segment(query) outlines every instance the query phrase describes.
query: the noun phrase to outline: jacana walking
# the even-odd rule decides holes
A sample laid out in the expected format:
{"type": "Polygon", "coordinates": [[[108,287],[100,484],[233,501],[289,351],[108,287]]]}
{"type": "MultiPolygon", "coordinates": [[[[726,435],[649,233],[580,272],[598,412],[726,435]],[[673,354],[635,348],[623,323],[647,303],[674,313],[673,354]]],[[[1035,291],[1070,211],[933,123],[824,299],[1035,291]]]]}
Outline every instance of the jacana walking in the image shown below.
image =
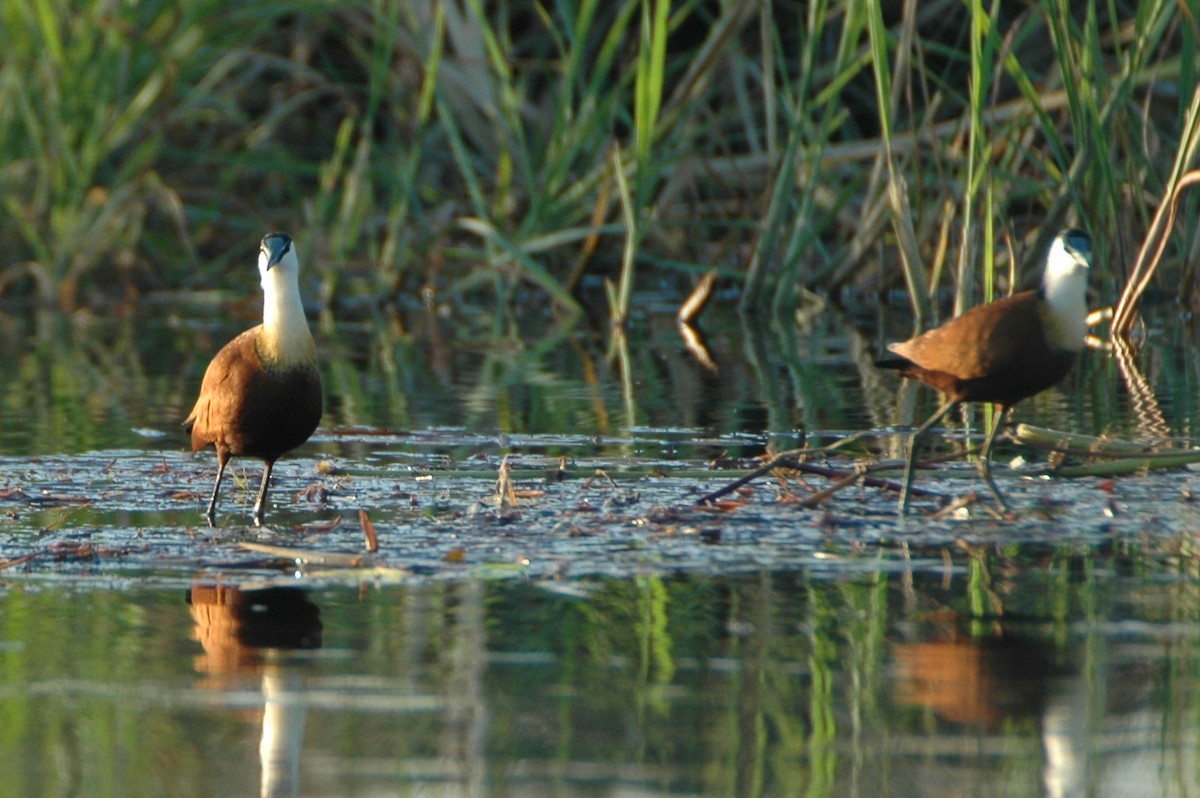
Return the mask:
{"type": "Polygon", "coordinates": [[[213,444],[217,452],[218,472],[205,516],[210,525],[214,524],[217,498],[227,464],[233,455],[261,459],[266,466],[252,512],[255,526],[262,526],[265,500],[274,462],[281,456],[305,442],[316,429],[323,413],[322,390],[314,342],[303,311],[298,285],[299,265],[294,241],[285,233],[270,233],[261,240],[258,265],[264,297],[263,322],[234,338],[219,351],[207,368],[196,404],[183,425],[190,432],[193,452],[213,444]]]}
{"type": "Polygon", "coordinates": [[[909,340],[888,347],[897,356],[881,359],[876,365],[919,380],[937,389],[948,397],[938,410],[916,430],[910,441],[899,506],[901,514],[906,514],[921,438],[953,408],[963,402],[992,402],[1000,411],[980,453],[980,471],[1002,512],[1008,510],[990,472],[991,447],[1006,412],[1017,402],[1053,386],[1064,377],[1085,345],[1087,308],[1086,303],[1087,274],[1093,257],[1090,237],[1076,228],[1057,234],[1047,254],[1041,287],[1035,291],[1025,291],[972,309],[941,326],[909,340]]]}

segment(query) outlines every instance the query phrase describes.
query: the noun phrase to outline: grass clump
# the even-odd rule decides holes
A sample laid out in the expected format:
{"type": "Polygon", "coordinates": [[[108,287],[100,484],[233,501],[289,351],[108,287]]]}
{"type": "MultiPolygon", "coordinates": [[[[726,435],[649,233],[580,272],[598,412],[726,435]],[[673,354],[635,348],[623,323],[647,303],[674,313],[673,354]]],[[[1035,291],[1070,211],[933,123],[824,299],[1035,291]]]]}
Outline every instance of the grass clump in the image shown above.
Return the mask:
{"type": "Polygon", "coordinates": [[[660,0],[535,4],[507,2],[286,2],[238,7],[216,2],[114,4],[53,1],[8,3],[0,12],[6,43],[0,69],[1,289],[68,308],[120,285],[131,291],[219,285],[231,263],[245,263],[265,228],[287,228],[305,243],[328,300],[385,301],[422,290],[439,299],[514,303],[528,287],[561,313],[574,314],[607,279],[611,318],[628,319],[640,285],[686,282],[713,267],[743,287],[743,308],[789,312],[801,291],[879,290],[904,285],[924,318],[938,289],[952,286],[960,308],[1016,283],[1065,223],[1085,225],[1111,258],[1109,281],[1141,238],[1174,162],[1184,113],[1196,91],[1196,22],[1168,0],[1077,5],[1051,0],[1016,7],[982,0],[904,4],[893,18],[871,4],[824,0],[806,4],[670,3],[660,0]]]}

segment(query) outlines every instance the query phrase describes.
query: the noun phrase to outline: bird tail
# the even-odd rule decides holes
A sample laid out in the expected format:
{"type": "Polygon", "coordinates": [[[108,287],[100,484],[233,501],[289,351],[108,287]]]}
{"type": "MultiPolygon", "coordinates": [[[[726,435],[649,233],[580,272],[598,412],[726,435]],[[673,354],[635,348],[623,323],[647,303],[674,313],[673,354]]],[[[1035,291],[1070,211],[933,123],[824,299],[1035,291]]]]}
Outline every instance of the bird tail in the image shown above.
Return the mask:
{"type": "Polygon", "coordinates": [[[912,366],[912,362],[906,358],[894,355],[882,357],[876,360],[874,365],[878,368],[883,369],[902,370],[912,366]]]}

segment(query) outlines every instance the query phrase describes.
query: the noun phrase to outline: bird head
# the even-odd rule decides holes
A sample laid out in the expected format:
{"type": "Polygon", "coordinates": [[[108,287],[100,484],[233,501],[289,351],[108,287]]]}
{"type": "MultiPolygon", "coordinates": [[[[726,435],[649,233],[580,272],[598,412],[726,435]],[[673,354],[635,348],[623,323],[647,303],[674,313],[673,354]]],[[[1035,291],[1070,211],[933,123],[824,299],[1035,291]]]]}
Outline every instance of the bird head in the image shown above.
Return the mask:
{"type": "Polygon", "coordinates": [[[1050,285],[1065,280],[1082,284],[1086,288],[1087,271],[1091,266],[1093,255],[1091,239],[1085,232],[1076,228],[1070,228],[1059,233],[1052,243],[1047,256],[1043,281],[1049,289],[1050,285]]]}
{"type": "Polygon", "coordinates": [[[265,281],[268,271],[280,266],[294,274],[298,273],[298,262],[295,245],[291,237],[285,233],[276,232],[267,234],[261,241],[258,265],[260,273],[265,281]]]}
{"type": "Polygon", "coordinates": [[[1040,295],[1048,307],[1053,322],[1047,333],[1049,341],[1056,348],[1076,351],[1082,347],[1086,331],[1087,306],[1086,299],[1088,273],[1092,262],[1093,251],[1090,237],[1080,229],[1072,228],[1060,232],[1052,243],[1047,254],[1040,295]]]}

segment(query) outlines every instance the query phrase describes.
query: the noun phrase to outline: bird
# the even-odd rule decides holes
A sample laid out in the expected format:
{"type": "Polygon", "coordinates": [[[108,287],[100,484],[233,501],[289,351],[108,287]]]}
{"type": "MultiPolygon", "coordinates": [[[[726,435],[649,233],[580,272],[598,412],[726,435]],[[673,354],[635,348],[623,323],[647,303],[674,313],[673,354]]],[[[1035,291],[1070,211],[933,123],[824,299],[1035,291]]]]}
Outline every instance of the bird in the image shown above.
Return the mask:
{"type": "Polygon", "coordinates": [[[254,526],[263,526],[264,506],[273,466],[278,458],[307,441],[319,424],[323,411],[323,394],[314,341],[307,323],[299,291],[299,262],[294,241],[284,232],[267,233],[260,245],[258,265],[264,299],[263,322],[232,339],[215,356],[206,369],[195,405],[182,425],[190,435],[193,453],[214,445],[217,455],[218,469],[211,497],[204,515],[210,526],[215,525],[215,508],[226,466],[233,455],[260,459],[266,464],[253,509],[254,526]]]}
{"type": "Polygon", "coordinates": [[[993,480],[990,468],[991,446],[1006,412],[1019,401],[1057,384],[1066,374],[1085,345],[1087,326],[1086,288],[1093,254],[1090,236],[1073,227],[1057,234],[1047,252],[1041,286],[971,309],[943,325],[911,339],[888,346],[893,355],[879,359],[876,366],[925,383],[947,396],[943,404],[913,433],[909,446],[899,504],[900,515],[907,514],[919,443],[923,436],[958,404],[965,402],[991,402],[1000,411],[979,455],[981,473],[1002,513],[1008,508],[993,480]]]}

